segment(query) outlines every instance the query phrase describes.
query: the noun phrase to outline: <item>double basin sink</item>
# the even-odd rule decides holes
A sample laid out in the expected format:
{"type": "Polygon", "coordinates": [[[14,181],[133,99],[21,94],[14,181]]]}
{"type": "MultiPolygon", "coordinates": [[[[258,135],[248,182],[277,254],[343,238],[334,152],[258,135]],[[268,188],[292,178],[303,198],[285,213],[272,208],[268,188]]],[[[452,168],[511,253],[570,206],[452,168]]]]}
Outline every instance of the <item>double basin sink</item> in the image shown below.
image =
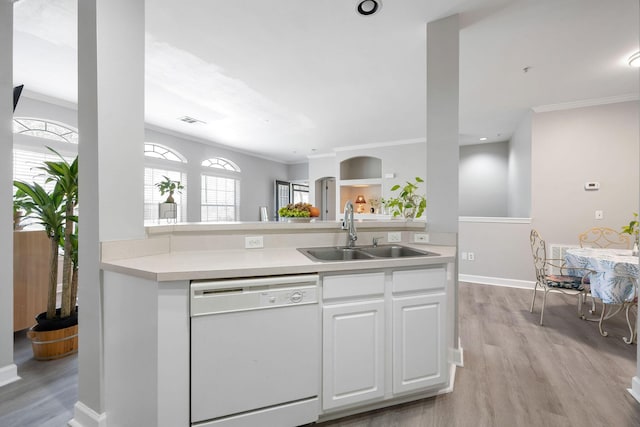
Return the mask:
{"type": "Polygon", "coordinates": [[[322,262],[365,260],[413,257],[438,256],[439,254],[427,251],[420,250],[400,245],[378,245],[375,246],[337,247],[298,248],[298,250],[312,260],[322,262]]]}

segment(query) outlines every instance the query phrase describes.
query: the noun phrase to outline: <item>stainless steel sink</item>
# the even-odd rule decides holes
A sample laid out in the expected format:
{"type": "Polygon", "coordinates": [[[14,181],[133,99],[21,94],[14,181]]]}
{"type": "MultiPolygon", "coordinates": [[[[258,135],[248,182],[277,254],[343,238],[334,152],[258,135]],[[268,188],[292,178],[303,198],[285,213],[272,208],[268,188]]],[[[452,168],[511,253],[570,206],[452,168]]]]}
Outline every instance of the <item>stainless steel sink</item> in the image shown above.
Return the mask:
{"type": "Polygon", "coordinates": [[[431,252],[419,250],[399,245],[383,245],[375,247],[364,247],[360,250],[376,257],[387,258],[408,257],[412,257],[433,256],[437,254],[431,252]]]}
{"type": "Polygon", "coordinates": [[[338,247],[330,247],[328,248],[315,248],[299,249],[302,253],[315,260],[326,261],[345,261],[363,259],[373,259],[373,256],[363,252],[358,249],[338,247]]]}
{"type": "Polygon", "coordinates": [[[413,257],[436,256],[437,254],[432,252],[424,251],[399,245],[379,245],[377,246],[367,246],[348,248],[350,247],[327,247],[305,248],[298,248],[299,251],[314,261],[326,262],[333,261],[375,260],[376,259],[413,257]]]}

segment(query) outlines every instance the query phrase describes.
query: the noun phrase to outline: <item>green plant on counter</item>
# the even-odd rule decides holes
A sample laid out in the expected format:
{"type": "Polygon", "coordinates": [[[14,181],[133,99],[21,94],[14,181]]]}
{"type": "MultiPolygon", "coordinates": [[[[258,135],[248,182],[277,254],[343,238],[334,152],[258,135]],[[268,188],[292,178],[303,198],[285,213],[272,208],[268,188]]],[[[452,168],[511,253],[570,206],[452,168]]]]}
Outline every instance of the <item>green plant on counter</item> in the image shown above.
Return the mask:
{"type": "Polygon", "coordinates": [[[406,181],[406,185],[402,186],[398,184],[395,185],[389,190],[393,192],[399,191],[398,196],[387,199],[384,205],[389,209],[391,214],[393,217],[402,216],[405,218],[420,218],[426,209],[426,200],[425,196],[415,193],[418,188],[418,183],[422,183],[425,181],[419,177],[415,177],[415,182],[406,181]]]}
{"type": "Polygon", "coordinates": [[[280,208],[278,211],[278,215],[281,217],[310,217],[311,215],[310,209],[312,206],[311,204],[303,203],[298,203],[294,204],[289,204],[280,208]]]}
{"type": "Polygon", "coordinates": [[[640,230],[638,218],[638,213],[633,212],[633,219],[629,223],[629,224],[622,227],[622,233],[625,233],[634,236],[635,242],[638,243],[640,236],[640,230]]]}

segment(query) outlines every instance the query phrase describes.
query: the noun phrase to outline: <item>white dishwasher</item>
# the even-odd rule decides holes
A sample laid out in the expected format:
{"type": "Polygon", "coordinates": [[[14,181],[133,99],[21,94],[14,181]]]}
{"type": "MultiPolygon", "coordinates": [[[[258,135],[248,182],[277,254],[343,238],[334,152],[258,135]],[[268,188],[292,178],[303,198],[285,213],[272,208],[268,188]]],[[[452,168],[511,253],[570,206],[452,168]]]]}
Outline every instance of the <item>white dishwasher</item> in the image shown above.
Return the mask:
{"type": "Polygon", "coordinates": [[[192,281],[190,290],[191,336],[191,426],[223,426],[227,427],[254,426],[296,426],[317,421],[319,411],[320,367],[320,313],[318,303],[318,276],[306,274],[236,280],[192,281]]]}

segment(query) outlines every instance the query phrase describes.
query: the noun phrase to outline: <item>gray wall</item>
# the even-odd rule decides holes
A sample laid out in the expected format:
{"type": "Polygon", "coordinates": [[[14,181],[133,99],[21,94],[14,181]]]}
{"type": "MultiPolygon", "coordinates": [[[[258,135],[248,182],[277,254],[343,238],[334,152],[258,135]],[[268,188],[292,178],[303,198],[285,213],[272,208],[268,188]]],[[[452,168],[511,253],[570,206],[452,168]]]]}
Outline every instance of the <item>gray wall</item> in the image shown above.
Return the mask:
{"type": "Polygon", "coordinates": [[[509,142],[502,142],[460,146],[459,175],[459,211],[461,216],[492,217],[503,217],[508,215],[508,181],[509,159],[509,142]]]}
{"type": "Polygon", "coordinates": [[[271,218],[274,210],[274,180],[291,180],[288,168],[286,164],[257,157],[218,146],[202,143],[173,134],[166,133],[158,130],[147,129],[145,133],[145,141],[158,143],[175,149],[188,159],[187,183],[188,221],[200,222],[200,195],[201,187],[200,174],[202,170],[201,161],[213,157],[222,157],[232,161],[241,168],[240,185],[240,221],[259,221],[259,206],[267,206],[271,218]]]}
{"type": "Polygon", "coordinates": [[[531,223],[460,222],[460,252],[475,252],[475,261],[460,261],[459,274],[529,281],[535,280],[528,243],[528,231],[536,227],[548,244],[577,244],[577,234],[593,226],[608,226],[617,230],[629,221],[633,212],[637,212],[639,201],[639,142],[638,120],[639,110],[637,101],[534,114],[532,116],[532,174],[531,223]],[[585,181],[600,181],[600,191],[584,191],[585,181]],[[595,209],[604,210],[604,220],[594,220],[595,209]]]}
{"type": "Polygon", "coordinates": [[[529,217],[531,212],[531,130],[532,112],[528,112],[515,130],[509,144],[508,175],[508,203],[507,216],[512,217],[529,217]]]}
{"type": "Polygon", "coordinates": [[[309,165],[308,161],[303,163],[291,164],[287,165],[287,179],[290,181],[308,181],[309,177],[309,165]]]}
{"type": "Polygon", "coordinates": [[[639,158],[638,102],[621,103],[542,113],[533,115],[532,160],[532,224],[549,243],[576,244],[579,233],[593,226],[607,226],[618,230],[631,219],[632,212],[637,212],[639,201],[639,158]],[[584,184],[588,181],[599,181],[601,186],[599,191],[585,191],[584,184]],[[604,210],[604,220],[594,219],[595,210],[604,210]]]}

